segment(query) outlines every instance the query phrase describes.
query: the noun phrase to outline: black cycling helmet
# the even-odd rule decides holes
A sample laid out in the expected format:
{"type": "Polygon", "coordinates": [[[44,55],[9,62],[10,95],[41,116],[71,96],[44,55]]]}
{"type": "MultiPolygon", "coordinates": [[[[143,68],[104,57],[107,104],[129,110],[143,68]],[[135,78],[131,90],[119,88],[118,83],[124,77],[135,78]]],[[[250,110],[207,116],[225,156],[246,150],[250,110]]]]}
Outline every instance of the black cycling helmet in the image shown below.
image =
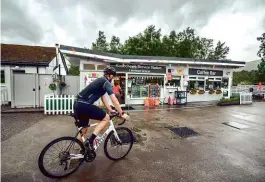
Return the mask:
{"type": "Polygon", "coordinates": [[[116,69],[112,67],[108,67],[104,69],[104,75],[112,75],[116,76],[116,69]]]}

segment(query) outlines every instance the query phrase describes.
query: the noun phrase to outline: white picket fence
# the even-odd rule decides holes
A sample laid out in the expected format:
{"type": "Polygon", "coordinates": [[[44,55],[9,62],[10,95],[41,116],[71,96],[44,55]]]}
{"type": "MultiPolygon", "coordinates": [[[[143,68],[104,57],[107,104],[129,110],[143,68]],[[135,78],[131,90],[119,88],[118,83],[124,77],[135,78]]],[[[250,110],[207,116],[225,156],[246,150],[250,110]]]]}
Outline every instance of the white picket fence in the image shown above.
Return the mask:
{"type": "Polygon", "coordinates": [[[8,103],[8,90],[6,86],[1,86],[1,105],[7,105],[8,103]]]}
{"type": "Polygon", "coordinates": [[[243,104],[252,104],[252,93],[245,93],[241,92],[240,95],[240,105],[243,104]]]}
{"type": "Polygon", "coordinates": [[[237,86],[232,86],[231,88],[231,92],[233,93],[237,93],[244,92],[248,93],[250,92],[249,89],[252,88],[253,88],[253,93],[265,93],[265,85],[263,85],[261,90],[258,89],[258,85],[239,85],[237,86]]]}
{"type": "Polygon", "coordinates": [[[53,95],[49,94],[44,96],[44,114],[53,114],[51,115],[58,114],[69,114],[73,113],[73,105],[76,98],[76,96],[74,95],[53,95]]]}

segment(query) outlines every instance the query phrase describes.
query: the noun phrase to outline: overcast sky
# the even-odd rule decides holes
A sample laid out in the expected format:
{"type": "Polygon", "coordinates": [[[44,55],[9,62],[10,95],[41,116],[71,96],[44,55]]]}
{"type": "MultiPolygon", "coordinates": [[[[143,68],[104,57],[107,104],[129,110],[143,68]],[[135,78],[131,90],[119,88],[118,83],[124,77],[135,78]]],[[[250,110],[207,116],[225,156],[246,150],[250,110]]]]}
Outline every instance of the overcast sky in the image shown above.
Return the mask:
{"type": "Polygon", "coordinates": [[[261,35],[265,30],[265,0],[158,0],[2,0],[1,9],[1,42],[4,43],[34,45],[52,46],[56,43],[81,47],[91,47],[91,43],[96,39],[98,31],[103,30],[109,40],[112,35],[120,36],[121,41],[142,31],[149,25],[153,24],[162,29],[162,33],[168,33],[173,29],[178,32],[189,26],[196,29],[198,35],[217,40],[225,41],[230,48],[230,53],[228,57],[233,60],[239,60],[248,61],[258,59],[256,55],[259,46],[256,37],[261,35]]]}

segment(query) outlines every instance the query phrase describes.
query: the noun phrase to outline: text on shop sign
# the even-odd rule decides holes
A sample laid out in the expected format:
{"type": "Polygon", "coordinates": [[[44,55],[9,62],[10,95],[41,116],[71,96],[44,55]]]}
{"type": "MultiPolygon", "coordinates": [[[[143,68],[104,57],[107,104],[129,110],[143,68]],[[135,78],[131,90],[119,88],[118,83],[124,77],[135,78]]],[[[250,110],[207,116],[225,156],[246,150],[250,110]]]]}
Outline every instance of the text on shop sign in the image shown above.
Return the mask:
{"type": "Polygon", "coordinates": [[[198,75],[213,76],[223,76],[223,71],[219,70],[212,70],[196,69],[191,69],[193,68],[189,69],[189,75],[198,75]]]}
{"type": "Polygon", "coordinates": [[[115,68],[117,72],[129,72],[146,73],[165,73],[166,71],[166,67],[160,66],[146,65],[142,65],[126,64],[111,64],[111,66],[115,68]]]}

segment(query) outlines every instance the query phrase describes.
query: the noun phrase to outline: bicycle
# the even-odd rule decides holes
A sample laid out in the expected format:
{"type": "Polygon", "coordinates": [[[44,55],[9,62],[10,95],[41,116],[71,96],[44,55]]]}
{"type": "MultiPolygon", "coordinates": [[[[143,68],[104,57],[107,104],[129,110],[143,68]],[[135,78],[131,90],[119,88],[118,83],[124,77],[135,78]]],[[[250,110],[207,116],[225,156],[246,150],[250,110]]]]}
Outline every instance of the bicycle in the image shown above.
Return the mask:
{"type": "MultiPolygon", "coordinates": [[[[62,137],[55,139],[46,145],[41,152],[39,156],[38,163],[39,168],[42,173],[46,176],[50,178],[62,178],[67,176],[75,172],[81,165],[84,161],[91,162],[97,157],[88,152],[88,151],[84,144],[85,139],[81,131],[83,127],[79,127],[79,122],[73,113],[70,116],[74,117],[76,126],[78,131],[75,137],[67,136],[62,137]],[[63,152],[60,152],[58,156],[59,160],[57,159],[59,163],[59,167],[63,167],[63,170],[68,172],[64,174],[54,174],[47,169],[44,164],[45,155],[48,150],[53,146],[57,145],[56,151],[62,147],[61,145],[57,144],[59,142],[70,142],[69,146],[63,147],[63,152]],[[81,149],[73,149],[79,153],[76,154],[69,150],[73,145],[74,147],[76,143],[81,149]],[[76,138],[80,132],[83,142],[81,142],[76,138]],[[73,163],[76,167],[72,167],[69,171],[67,170],[71,168],[71,163],[75,160],[76,163],[73,163]]],[[[102,142],[104,141],[104,153],[107,158],[114,161],[119,160],[127,156],[131,149],[134,143],[132,131],[125,127],[119,127],[115,128],[112,120],[119,117],[121,118],[117,112],[110,114],[109,128],[106,130],[102,136],[98,136],[94,141],[93,145],[96,152],[102,142]],[[123,146],[123,144],[129,144],[128,150],[127,150],[124,155],[118,157],[114,157],[110,155],[109,150],[107,145],[110,140],[111,146],[123,146]],[[122,131],[121,135],[117,134],[122,131]]],[[[125,119],[123,119],[121,123],[118,123],[119,126],[125,123],[125,119]]],[[[99,123],[88,125],[88,127],[95,126],[99,123]]],[[[54,157],[51,162],[56,161],[54,157]]]]}

